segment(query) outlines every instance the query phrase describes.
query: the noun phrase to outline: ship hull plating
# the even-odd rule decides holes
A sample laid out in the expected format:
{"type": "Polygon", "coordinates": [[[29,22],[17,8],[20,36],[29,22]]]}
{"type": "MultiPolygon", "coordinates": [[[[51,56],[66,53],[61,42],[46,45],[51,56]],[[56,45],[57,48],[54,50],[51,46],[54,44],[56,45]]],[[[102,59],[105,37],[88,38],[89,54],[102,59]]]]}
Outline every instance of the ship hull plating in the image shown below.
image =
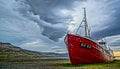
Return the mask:
{"type": "Polygon", "coordinates": [[[71,63],[75,65],[76,64],[82,64],[95,63],[104,62],[108,62],[113,61],[113,56],[106,52],[108,51],[105,50],[98,44],[92,40],[84,37],[76,36],[78,35],[67,34],[65,40],[65,42],[67,46],[70,59],[71,63]]]}

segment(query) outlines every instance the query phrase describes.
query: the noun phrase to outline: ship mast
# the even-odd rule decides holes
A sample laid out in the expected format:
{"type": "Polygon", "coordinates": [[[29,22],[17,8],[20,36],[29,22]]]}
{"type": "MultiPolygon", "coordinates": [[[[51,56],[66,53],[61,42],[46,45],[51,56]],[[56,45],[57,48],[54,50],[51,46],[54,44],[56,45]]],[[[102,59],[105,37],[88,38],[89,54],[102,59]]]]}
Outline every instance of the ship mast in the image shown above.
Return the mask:
{"type": "Polygon", "coordinates": [[[88,34],[88,29],[87,31],[88,28],[86,16],[86,9],[84,7],[84,18],[85,30],[85,35],[87,38],[88,34]]]}
{"type": "Polygon", "coordinates": [[[86,9],[84,7],[84,17],[81,23],[77,29],[76,31],[76,35],[80,27],[84,27],[82,25],[82,23],[84,23],[85,35],[85,37],[90,37],[90,29],[89,31],[87,21],[86,14],[86,9]]]}

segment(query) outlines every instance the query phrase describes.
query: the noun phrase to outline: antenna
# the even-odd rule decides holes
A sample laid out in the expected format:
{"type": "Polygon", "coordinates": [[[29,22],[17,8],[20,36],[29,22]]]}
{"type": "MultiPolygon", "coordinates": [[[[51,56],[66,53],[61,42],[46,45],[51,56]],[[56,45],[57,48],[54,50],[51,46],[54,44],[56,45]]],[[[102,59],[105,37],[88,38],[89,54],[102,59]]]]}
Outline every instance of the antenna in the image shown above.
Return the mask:
{"type": "Polygon", "coordinates": [[[90,38],[91,34],[90,36],[90,30],[92,29],[88,29],[88,35],[90,38]]]}
{"type": "Polygon", "coordinates": [[[86,9],[84,7],[84,17],[85,29],[85,35],[87,38],[88,34],[87,28],[88,28],[86,16],[86,9]]]}
{"type": "Polygon", "coordinates": [[[86,15],[86,8],[82,8],[84,9],[84,16],[82,21],[76,31],[76,35],[80,27],[83,27],[81,26],[82,24],[83,23],[84,23],[85,35],[85,37],[90,37],[90,29],[88,29],[88,27],[86,15]]]}

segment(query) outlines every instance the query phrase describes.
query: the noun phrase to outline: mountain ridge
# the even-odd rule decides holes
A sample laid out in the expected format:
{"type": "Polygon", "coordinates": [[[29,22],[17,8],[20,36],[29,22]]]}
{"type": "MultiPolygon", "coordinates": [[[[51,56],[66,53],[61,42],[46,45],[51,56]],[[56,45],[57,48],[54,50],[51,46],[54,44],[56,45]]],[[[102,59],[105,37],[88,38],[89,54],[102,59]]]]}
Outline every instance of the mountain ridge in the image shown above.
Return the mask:
{"type": "Polygon", "coordinates": [[[42,52],[32,51],[20,48],[20,47],[15,46],[10,43],[8,43],[0,42],[0,55],[4,53],[4,54],[8,53],[6,54],[15,54],[10,56],[10,57],[13,56],[17,56],[15,55],[19,56],[18,55],[21,57],[20,55],[23,55],[21,56],[26,55],[31,56],[35,58],[47,58],[45,57],[54,58],[56,57],[59,58],[61,57],[68,58],[68,54],[66,53],[61,53],[47,52],[42,52]]]}

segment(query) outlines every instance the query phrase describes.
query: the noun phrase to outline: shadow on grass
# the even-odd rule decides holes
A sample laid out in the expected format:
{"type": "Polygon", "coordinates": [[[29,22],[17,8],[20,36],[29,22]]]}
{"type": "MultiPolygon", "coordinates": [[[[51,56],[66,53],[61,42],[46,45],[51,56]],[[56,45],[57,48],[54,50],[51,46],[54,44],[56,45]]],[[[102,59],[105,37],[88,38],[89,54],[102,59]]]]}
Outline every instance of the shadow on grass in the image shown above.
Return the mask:
{"type": "Polygon", "coordinates": [[[68,63],[56,64],[56,66],[60,66],[69,67],[115,67],[120,68],[120,60],[114,60],[114,61],[106,63],[100,63],[88,64],[83,64],[73,65],[70,63],[68,63]]]}

